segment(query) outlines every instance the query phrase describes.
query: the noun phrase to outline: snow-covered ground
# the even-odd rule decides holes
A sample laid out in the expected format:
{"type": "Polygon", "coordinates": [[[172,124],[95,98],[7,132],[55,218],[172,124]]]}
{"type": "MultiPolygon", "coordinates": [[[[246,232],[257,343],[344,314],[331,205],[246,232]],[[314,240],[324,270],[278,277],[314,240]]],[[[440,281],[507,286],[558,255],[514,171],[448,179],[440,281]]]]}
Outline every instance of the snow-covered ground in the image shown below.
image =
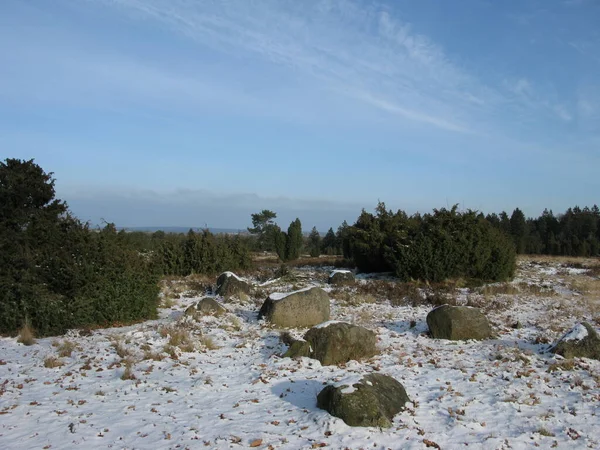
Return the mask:
{"type": "MultiPolygon", "coordinates": [[[[344,367],[321,366],[319,362],[305,358],[298,360],[280,357],[287,347],[279,341],[279,331],[257,321],[257,312],[264,297],[224,303],[229,312],[219,317],[206,316],[198,321],[181,316],[186,307],[200,298],[181,296],[172,308],[161,310],[161,319],[123,328],[99,330],[88,336],[73,332],[63,337],[40,339],[32,346],[19,345],[14,338],[0,338],[0,449],[83,448],[158,449],[234,448],[295,449],[315,448],[350,449],[451,449],[600,448],[600,362],[586,359],[566,361],[547,352],[549,345],[581,320],[589,320],[597,329],[600,309],[596,280],[583,270],[570,270],[553,263],[521,262],[516,280],[509,285],[493,285],[480,293],[462,289],[457,301],[481,305],[494,327],[496,339],[480,342],[453,342],[428,338],[425,318],[431,306],[391,306],[387,301],[359,304],[343,301],[339,290],[332,290],[332,320],[350,321],[372,328],[379,336],[380,355],[363,362],[350,362],[344,367]],[[353,428],[316,407],[316,397],[325,384],[354,379],[375,371],[393,376],[403,384],[412,402],[395,418],[391,429],[353,428]],[[74,348],[69,356],[69,342],[74,348]]],[[[268,294],[322,283],[322,273],[303,285],[264,284],[268,294]]],[[[301,336],[305,330],[294,330],[295,335],[301,336]]],[[[365,276],[359,283],[373,282],[365,276]]]]}

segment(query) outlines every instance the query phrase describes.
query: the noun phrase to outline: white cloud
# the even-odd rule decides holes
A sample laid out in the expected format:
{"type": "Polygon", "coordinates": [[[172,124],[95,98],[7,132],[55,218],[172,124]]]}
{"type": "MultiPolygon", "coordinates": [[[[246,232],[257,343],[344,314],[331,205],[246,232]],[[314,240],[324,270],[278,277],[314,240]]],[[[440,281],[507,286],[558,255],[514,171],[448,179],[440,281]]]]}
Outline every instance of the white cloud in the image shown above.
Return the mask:
{"type": "Polygon", "coordinates": [[[245,58],[250,54],[266,62],[288,69],[302,78],[310,77],[313,83],[336,92],[344,92],[349,98],[361,100],[371,106],[411,121],[461,133],[468,129],[470,111],[484,104],[485,88],[449,60],[441,47],[426,37],[414,32],[409,25],[381,8],[373,5],[367,6],[348,0],[322,0],[310,2],[299,2],[288,0],[252,2],[237,0],[218,2],[191,2],[183,0],[95,0],[126,13],[132,18],[151,21],[189,38],[204,47],[209,47],[239,58],[245,58]]]}

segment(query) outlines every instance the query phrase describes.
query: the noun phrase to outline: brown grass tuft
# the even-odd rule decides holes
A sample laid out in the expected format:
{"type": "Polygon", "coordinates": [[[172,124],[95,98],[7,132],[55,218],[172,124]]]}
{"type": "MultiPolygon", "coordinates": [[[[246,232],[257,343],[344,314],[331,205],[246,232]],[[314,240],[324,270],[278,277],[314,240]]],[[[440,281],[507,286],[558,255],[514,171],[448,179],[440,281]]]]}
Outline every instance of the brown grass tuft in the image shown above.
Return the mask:
{"type": "Polygon", "coordinates": [[[59,345],[58,349],[58,353],[60,357],[71,357],[73,351],[76,347],[76,346],[73,342],[66,340],[59,345]]]}
{"type": "Polygon", "coordinates": [[[54,356],[49,356],[44,359],[44,367],[49,368],[55,368],[63,366],[64,364],[60,359],[54,356]]]}
{"type": "Polygon", "coordinates": [[[21,329],[17,338],[17,342],[21,343],[27,346],[33,345],[36,342],[33,328],[32,328],[28,322],[26,322],[21,329]]]}
{"type": "Polygon", "coordinates": [[[125,369],[121,377],[122,380],[135,380],[136,378],[135,374],[133,372],[133,368],[134,362],[132,358],[126,358],[124,361],[124,365],[125,369]]]}

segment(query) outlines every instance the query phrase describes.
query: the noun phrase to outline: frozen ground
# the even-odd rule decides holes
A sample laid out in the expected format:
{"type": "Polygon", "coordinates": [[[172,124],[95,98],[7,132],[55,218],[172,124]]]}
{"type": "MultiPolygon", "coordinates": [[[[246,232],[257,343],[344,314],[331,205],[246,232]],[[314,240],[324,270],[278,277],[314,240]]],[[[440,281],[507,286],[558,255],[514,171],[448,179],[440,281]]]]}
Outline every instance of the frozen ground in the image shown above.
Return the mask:
{"type": "MultiPolygon", "coordinates": [[[[381,355],[364,362],[351,362],[344,367],[322,367],[317,360],[280,358],[286,347],[279,340],[279,331],[257,322],[257,312],[263,297],[225,303],[228,313],[220,317],[204,317],[197,322],[181,316],[184,308],[200,298],[181,296],[170,308],[161,310],[161,319],[124,328],[99,330],[88,336],[73,332],[63,337],[42,339],[27,348],[12,338],[0,338],[0,449],[80,448],[157,449],[231,448],[296,449],[325,448],[340,449],[451,449],[600,448],[600,362],[583,358],[568,362],[547,352],[549,344],[581,320],[589,320],[597,329],[600,313],[597,279],[580,269],[571,269],[546,261],[542,265],[523,261],[513,284],[491,285],[479,293],[462,289],[457,302],[482,305],[494,327],[497,339],[481,342],[436,341],[427,336],[426,316],[431,306],[392,306],[387,301],[340,290],[332,291],[332,319],[355,322],[377,331],[381,355]],[[387,373],[402,382],[412,402],[396,417],[392,429],[353,428],[316,407],[316,394],[327,384],[373,372],[387,373]]],[[[262,286],[267,294],[321,284],[325,275],[305,270],[301,282],[286,284],[277,281],[262,286]]],[[[359,282],[374,282],[368,277],[359,282]]]]}

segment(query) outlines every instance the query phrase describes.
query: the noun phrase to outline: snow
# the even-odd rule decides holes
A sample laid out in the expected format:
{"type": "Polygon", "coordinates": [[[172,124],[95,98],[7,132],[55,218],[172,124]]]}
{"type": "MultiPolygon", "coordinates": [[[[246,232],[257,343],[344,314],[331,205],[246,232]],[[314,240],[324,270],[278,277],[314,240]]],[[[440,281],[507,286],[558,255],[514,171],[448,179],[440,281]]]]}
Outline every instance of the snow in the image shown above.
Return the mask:
{"type": "Polygon", "coordinates": [[[331,271],[329,276],[330,278],[334,276],[336,273],[340,273],[345,274],[352,273],[352,271],[344,269],[337,269],[332,271],[331,271]]]}
{"type": "Polygon", "coordinates": [[[339,379],[333,381],[335,382],[329,383],[338,388],[344,388],[340,391],[344,394],[350,394],[356,391],[354,385],[358,384],[362,381],[363,375],[361,374],[352,374],[339,379]]]}
{"type": "Polygon", "coordinates": [[[224,271],[222,275],[224,275],[229,278],[230,277],[232,277],[238,280],[239,281],[244,281],[243,279],[234,273],[230,271],[226,271],[225,273],[224,271]]]}
{"type": "Polygon", "coordinates": [[[360,324],[376,331],[381,354],[363,362],[351,361],[342,366],[322,366],[317,360],[281,358],[287,347],[278,340],[280,331],[258,321],[254,304],[233,299],[223,317],[203,316],[198,323],[180,314],[200,298],[179,298],[174,309],[160,310],[160,319],[122,328],[97,330],[89,337],[72,332],[62,337],[40,339],[28,348],[12,338],[0,338],[0,448],[65,449],[96,448],[140,449],[174,448],[243,449],[256,439],[262,439],[261,449],[311,449],[326,443],[328,449],[425,449],[424,440],[434,442],[444,449],[600,448],[597,426],[600,401],[600,360],[575,359],[572,368],[563,367],[564,359],[547,352],[548,346],[581,320],[593,323],[594,309],[585,297],[557,290],[561,280],[540,271],[538,266],[520,264],[516,283],[551,283],[547,294],[535,295],[525,290],[515,295],[484,296],[469,292],[469,302],[480,305],[494,327],[496,340],[459,342],[430,339],[425,321],[430,305],[394,307],[384,301],[374,304],[348,305],[333,296],[330,313],[334,320],[360,324]],[[372,372],[388,374],[403,384],[412,403],[396,416],[390,429],[352,427],[316,407],[316,395],[328,384],[351,386],[372,372]],[[173,328],[187,330],[193,338],[196,351],[175,350],[172,356],[163,351],[173,328]],[[122,380],[125,364],[114,345],[117,340],[128,356],[135,379],[122,380]],[[59,346],[67,339],[77,346],[70,356],[58,356],[59,346]],[[44,367],[44,360],[53,355],[65,364],[55,368],[44,367]],[[209,336],[214,343],[210,348],[201,342],[209,336]],[[519,330],[510,326],[518,320],[523,326],[519,330]]]}
{"type": "Polygon", "coordinates": [[[579,323],[572,329],[561,338],[562,341],[580,341],[584,339],[584,338],[588,336],[588,331],[583,324],[579,323]]]}
{"type": "Polygon", "coordinates": [[[344,322],[336,320],[330,320],[317,325],[313,327],[319,329],[328,327],[330,325],[338,323],[344,323],[344,322]]]}
{"type": "Polygon", "coordinates": [[[278,301],[283,299],[293,294],[304,292],[310,290],[316,286],[310,286],[305,288],[291,292],[283,293],[275,292],[277,293],[271,293],[268,298],[274,301],[278,301]]]}

